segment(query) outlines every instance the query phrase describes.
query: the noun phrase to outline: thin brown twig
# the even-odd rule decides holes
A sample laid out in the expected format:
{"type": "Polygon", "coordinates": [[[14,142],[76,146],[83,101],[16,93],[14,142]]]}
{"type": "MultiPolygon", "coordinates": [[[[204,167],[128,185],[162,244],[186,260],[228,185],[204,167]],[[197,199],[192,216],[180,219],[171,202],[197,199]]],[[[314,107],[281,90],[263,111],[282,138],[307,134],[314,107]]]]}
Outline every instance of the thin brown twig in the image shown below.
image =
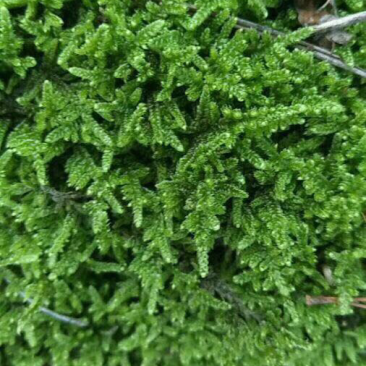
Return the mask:
{"type": "Polygon", "coordinates": [[[366,297],[358,297],[354,299],[355,301],[362,302],[366,302],[366,297]]]}
{"type": "Polygon", "coordinates": [[[314,296],[306,295],[306,304],[309,306],[318,305],[329,304],[333,304],[337,303],[338,299],[336,297],[324,296],[314,296]]]}
{"type": "MultiPolygon", "coordinates": [[[[339,299],[338,297],[328,296],[316,296],[306,295],[306,304],[309,306],[319,305],[332,304],[337,304],[339,303],[339,299]]],[[[362,304],[362,303],[366,303],[366,298],[364,297],[357,297],[359,298],[354,298],[351,304],[352,306],[360,308],[366,309],[366,304],[362,304]]]]}
{"type": "MultiPolygon", "coordinates": [[[[309,50],[313,53],[315,57],[332,65],[357,75],[363,78],[366,78],[366,70],[358,67],[353,67],[348,65],[341,60],[340,57],[334,54],[328,50],[305,41],[299,41],[295,47],[304,50],[309,50]]],[[[236,29],[253,29],[257,30],[261,34],[267,32],[275,37],[282,36],[286,35],[287,33],[279,31],[267,26],[262,25],[240,18],[236,18],[237,22],[236,29]]],[[[195,11],[198,9],[195,5],[188,4],[188,8],[189,8],[195,11]]]]}

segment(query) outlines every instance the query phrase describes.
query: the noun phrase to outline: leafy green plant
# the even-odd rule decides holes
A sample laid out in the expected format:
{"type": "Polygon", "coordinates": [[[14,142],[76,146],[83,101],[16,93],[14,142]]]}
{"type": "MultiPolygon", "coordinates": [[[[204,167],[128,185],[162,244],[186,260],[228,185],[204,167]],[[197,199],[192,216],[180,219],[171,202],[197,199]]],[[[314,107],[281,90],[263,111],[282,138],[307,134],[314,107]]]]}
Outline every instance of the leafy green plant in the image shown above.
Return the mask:
{"type": "MultiPolygon", "coordinates": [[[[278,38],[235,29],[235,15],[270,21],[279,16],[281,29],[293,30],[293,16],[286,24],[284,12],[294,12],[290,1],[194,1],[196,13],[182,0],[145,1],[119,0],[0,0],[0,142],[0,279],[0,364],[21,366],[214,365],[363,365],[366,343],[365,312],[351,307],[352,299],[365,293],[366,230],[363,214],[366,210],[366,109],[364,81],[315,60],[311,53],[293,49],[292,45],[309,35],[305,29],[278,38]],[[305,295],[337,295],[340,304],[307,307],[305,295]],[[321,272],[327,265],[328,277],[321,272]]],[[[362,64],[366,27],[358,24],[353,30],[354,40],[343,51],[362,64]]],[[[346,11],[360,6],[346,1],[340,5],[346,11]]]]}

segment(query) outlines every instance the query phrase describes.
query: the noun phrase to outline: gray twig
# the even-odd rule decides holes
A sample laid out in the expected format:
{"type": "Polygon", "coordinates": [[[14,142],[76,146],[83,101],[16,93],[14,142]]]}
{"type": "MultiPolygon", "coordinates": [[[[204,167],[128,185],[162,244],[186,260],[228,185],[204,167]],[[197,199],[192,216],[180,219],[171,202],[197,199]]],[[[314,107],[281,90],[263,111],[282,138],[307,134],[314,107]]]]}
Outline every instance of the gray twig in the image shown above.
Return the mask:
{"type": "Polygon", "coordinates": [[[327,0],[317,11],[319,12],[323,10],[329,5],[331,5],[334,13],[334,15],[338,16],[338,10],[335,0],[327,0]]]}
{"type": "MultiPolygon", "coordinates": [[[[89,325],[87,321],[85,321],[71,317],[55,312],[45,307],[39,307],[38,310],[43,313],[57,320],[65,323],[74,325],[80,327],[86,327],[89,325]]],[[[23,298],[25,302],[31,305],[35,301],[31,298],[27,298],[25,294],[25,292],[21,291],[20,293],[19,291],[19,296],[23,298]]],[[[5,281],[9,284],[11,284],[9,280],[5,279],[5,281]]]]}
{"type": "MultiPolygon", "coordinates": [[[[260,33],[262,33],[267,32],[276,37],[278,36],[282,36],[286,35],[286,33],[271,28],[267,26],[260,25],[256,23],[247,20],[241,19],[237,19],[237,29],[243,29],[241,28],[250,29],[255,29],[260,33]]],[[[301,46],[310,50],[315,53],[321,53],[337,59],[340,60],[339,56],[336,55],[327,49],[318,46],[308,42],[304,41],[299,41],[297,47],[301,46]]]]}
{"type": "Polygon", "coordinates": [[[338,67],[362,77],[362,78],[366,78],[366,70],[357,67],[353,67],[346,64],[338,58],[332,57],[323,53],[314,52],[314,55],[319,59],[327,62],[333,65],[334,66],[338,67]]]}
{"type": "Polygon", "coordinates": [[[327,32],[327,31],[339,29],[343,28],[366,21],[366,11],[363,11],[358,13],[343,17],[331,20],[312,27],[313,28],[315,32],[327,32]]]}
{"type": "MultiPolygon", "coordinates": [[[[342,61],[339,57],[328,50],[305,41],[300,41],[295,47],[299,49],[308,50],[312,51],[315,57],[323,61],[325,61],[337,67],[353,73],[366,79],[366,70],[357,67],[353,67],[348,65],[342,61]]],[[[256,23],[247,20],[241,19],[237,19],[237,28],[256,29],[260,33],[267,32],[276,37],[286,35],[286,33],[281,31],[275,30],[267,26],[260,25],[256,23]]],[[[328,22],[323,24],[330,23],[328,22]]]]}
{"type": "MultiPolygon", "coordinates": [[[[299,41],[295,47],[299,49],[311,51],[315,57],[332,65],[359,76],[366,79],[366,70],[358,67],[353,67],[348,65],[341,60],[340,57],[334,54],[328,50],[305,41],[299,41]]],[[[262,25],[243,19],[237,17],[237,22],[236,29],[254,29],[261,33],[267,32],[275,37],[282,36],[286,35],[287,33],[279,31],[267,26],[262,25]]],[[[197,10],[196,6],[189,4],[188,7],[193,10],[197,10]]],[[[323,24],[330,23],[328,22],[323,24]]]]}

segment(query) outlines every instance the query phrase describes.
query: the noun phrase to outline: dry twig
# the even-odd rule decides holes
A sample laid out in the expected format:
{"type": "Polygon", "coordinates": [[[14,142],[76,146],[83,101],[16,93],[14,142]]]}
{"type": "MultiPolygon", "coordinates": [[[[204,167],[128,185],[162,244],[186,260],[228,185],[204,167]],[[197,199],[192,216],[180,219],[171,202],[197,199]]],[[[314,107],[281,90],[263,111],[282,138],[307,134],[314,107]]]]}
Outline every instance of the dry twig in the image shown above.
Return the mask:
{"type": "MultiPolygon", "coordinates": [[[[313,53],[315,57],[323,61],[325,61],[337,67],[362,77],[362,78],[366,78],[366,70],[358,67],[353,67],[348,65],[341,60],[340,57],[334,54],[330,51],[326,49],[304,41],[300,41],[295,47],[299,49],[305,50],[309,50],[313,53]]],[[[282,36],[286,35],[286,33],[274,29],[267,26],[261,25],[241,18],[237,18],[237,22],[236,29],[254,29],[261,33],[267,32],[275,37],[282,36]]],[[[197,10],[196,6],[192,5],[188,5],[189,8],[195,11],[197,10]]]]}
{"type": "MultiPolygon", "coordinates": [[[[37,309],[41,312],[59,321],[69,324],[84,328],[88,326],[88,322],[78,319],[74,318],[61,314],[60,314],[42,306],[37,309]]],[[[32,298],[27,298],[25,292],[21,291],[18,295],[23,298],[25,302],[31,305],[34,301],[32,298]]],[[[5,282],[10,283],[9,279],[5,279],[5,282]]]]}
{"type": "Polygon", "coordinates": [[[326,32],[332,30],[340,29],[343,28],[366,21],[366,11],[365,11],[358,13],[347,16],[322,23],[318,25],[312,26],[315,32],[326,32]]]}
{"type": "MultiPolygon", "coordinates": [[[[309,50],[313,52],[314,56],[323,61],[326,61],[334,66],[338,67],[362,77],[366,79],[366,70],[357,67],[353,67],[346,64],[336,55],[326,49],[312,44],[304,41],[300,41],[295,47],[304,50],[309,50]]],[[[267,32],[276,37],[286,35],[286,33],[278,31],[266,26],[260,25],[256,23],[247,20],[241,19],[237,19],[237,28],[256,29],[260,33],[267,32]]]]}
{"type": "Polygon", "coordinates": [[[335,0],[328,0],[317,10],[320,11],[324,10],[327,6],[331,5],[332,9],[333,9],[334,15],[338,16],[338,10],[335,0]]]}
{"type": "MultiPolygon", "coordinates": [[[[338,297],[326,296],[314,296],[306,295],[306,304],[309,306],[319,305],[330,304],[337,304],[340,302],[339,301],[338,297]]],[[[352,306],[360,308],[366,309],[366,298],[364,297],[357,297],[359,298],[354,298],[351,304],[352,306]]]]}

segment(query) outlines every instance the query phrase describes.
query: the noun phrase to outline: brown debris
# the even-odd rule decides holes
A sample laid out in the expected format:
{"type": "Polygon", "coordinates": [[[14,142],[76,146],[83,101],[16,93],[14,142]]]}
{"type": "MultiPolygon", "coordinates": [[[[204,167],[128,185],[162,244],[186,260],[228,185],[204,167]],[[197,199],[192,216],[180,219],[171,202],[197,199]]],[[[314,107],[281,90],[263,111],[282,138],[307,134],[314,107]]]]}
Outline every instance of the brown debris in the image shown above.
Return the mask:
{"type": "MultiPolygon", "coordinates": [[[[300,24],[304,26],[315,26],[315,28],[323,29],[325,23],[338,20],[337,9],[334,0],[327,0],[321,7],[317,0],[295,0],[295,6],[298,13],[298,19],[300,24]],[[330,11],[326,9],[330,7],[330,11]]],[[[316,42],[323,47],[331,49],[336,44],[345,45],[351,40],[352,36],[347,32],[337,29],[329,29],[329,31],[315,37],[316,42]]]]}
{"type": "Polygon", "coordinates": [[[295,0],[295,6],[298,13],[298,19],[300,24],[304,26],[308,26],[320,24],[321,20],[324,16],[329,15],[329,12],[325,10],[318,10],[317,2],[314,0],[295,0]]]}

